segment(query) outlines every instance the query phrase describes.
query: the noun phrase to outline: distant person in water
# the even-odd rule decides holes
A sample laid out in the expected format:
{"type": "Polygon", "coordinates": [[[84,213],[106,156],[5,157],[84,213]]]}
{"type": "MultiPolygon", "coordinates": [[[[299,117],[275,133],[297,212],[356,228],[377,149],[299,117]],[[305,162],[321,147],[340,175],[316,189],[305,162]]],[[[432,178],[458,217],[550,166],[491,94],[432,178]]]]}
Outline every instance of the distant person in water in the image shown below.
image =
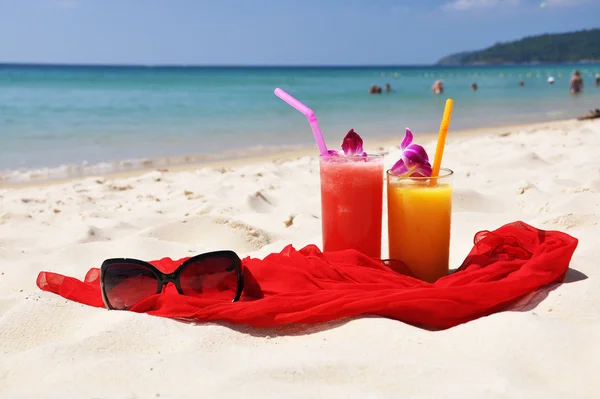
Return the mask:
{"type": "Polygon", "coordinates": [[[583,79],[581,78],[580,71],[576,70],[570,80],[569,87],[570,93],[572,94],[576,94],[580,93],[583,89],[583,79]]]}
{"type": "Polygon", "coordinates": [[[519,80],[519,86],[524,86],[525,84],[524,80],[520,79],[522,80],[519,80]]]}
{"type": "Polygon", "coordinates": [[[471,88],[473,92],[477,91],[478,87],[477,83],[473,83],[471,86],[471,88]]]}
{"type": "Polygon", "coordinates": [[[443,94],[444,89],[442,80],[436,80],[432,86],[431,89],[432,90],[434,94],[439,95],[443,94]]]}
{"type": "Polygon", "coordinates": [[[548,77],[547,81],[549,85],[553,85],[555,81],[554,77],[550,76],[551,77],[548,77]]]}
{"type": "Polygon", "coordinates": [[[378,85],[373,84],[369,90],[369,94],[381,94],[382,90],[381,87],[377,86],[378,85]]]}
{"type": "Polygon", "coordinates": [[[391,85],[388,83],[386,83],[385,86],[385,91],[387,92],[391,92],[391,85]]]}
{"type": "Polygon", "coordinates": [[[598,87],[600,86],[600,73],[596,73],[595,76],[595,86],[598,87]]]}

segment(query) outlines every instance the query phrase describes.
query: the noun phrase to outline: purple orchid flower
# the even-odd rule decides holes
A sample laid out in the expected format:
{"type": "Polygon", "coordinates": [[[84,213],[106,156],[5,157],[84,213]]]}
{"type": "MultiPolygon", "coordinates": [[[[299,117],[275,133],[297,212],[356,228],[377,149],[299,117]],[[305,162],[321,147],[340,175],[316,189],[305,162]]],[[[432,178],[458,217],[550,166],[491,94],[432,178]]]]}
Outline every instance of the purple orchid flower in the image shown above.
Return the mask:
{"type": "Polygon", "coordinates": [[[424,148],[420,145],[416,144],[412,144],[413,138],[413,134],[409,128],[406,128],[405,136],[400,146],[403,152],[400,159],[392,166],[391,171],[396,175],[412,177],[429,177],[432,173],[432,168],[427,154],[424,148]]]}
{"type": "Polygon", "coordinates": [[[363,141],[359,134],[354,131],[354,129],[350,129],[344,138],[342,144],[342,150],[339,151],[335,150],[328,150],[329,155],[343,155],[349,157],[353,156],[357,156],[366,157],[367,155],[363,148],[363,141]]]}

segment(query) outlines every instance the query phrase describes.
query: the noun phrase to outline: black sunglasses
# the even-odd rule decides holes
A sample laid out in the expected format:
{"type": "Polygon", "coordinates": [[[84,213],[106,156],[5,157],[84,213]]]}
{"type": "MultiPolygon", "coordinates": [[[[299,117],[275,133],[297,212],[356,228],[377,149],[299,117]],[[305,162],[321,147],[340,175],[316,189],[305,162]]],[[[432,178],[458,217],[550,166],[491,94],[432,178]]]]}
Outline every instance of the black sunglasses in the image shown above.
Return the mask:
{"type": "Polygon", "coordinates": [[[203,296],[236,302],[240,299],[243,289],[242,262],[234,251],[216,251],[195,256],[184,261],[173,273],[165,274],[149,263],[141,260],[124,258],[107,259],[102,264],[100,271],[100,283],[103,301],[108,309],[117,310],[127,310],[144,299],[162,292],[164,287],[170,282],[174,284],[179,294],[196,297],[203,296]]]}

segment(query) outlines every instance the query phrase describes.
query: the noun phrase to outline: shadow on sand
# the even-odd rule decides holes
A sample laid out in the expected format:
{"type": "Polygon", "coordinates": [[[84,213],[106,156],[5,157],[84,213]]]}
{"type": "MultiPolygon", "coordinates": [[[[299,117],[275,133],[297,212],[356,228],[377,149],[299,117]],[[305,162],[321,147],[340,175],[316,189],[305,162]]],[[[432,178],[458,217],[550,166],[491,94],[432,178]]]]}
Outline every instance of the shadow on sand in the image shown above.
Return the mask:
{"type": "Polygon", "coordinates": [[[184,319],[174,319],[185,324],[200,325],[216,325],[228,328],[237,332],[261,338],[272,338],[282,336],[299,336],[310,335],[337,328],[353,320],[361,318],[375,318],[378,316],[365,316],[314,324],[291,324],[274,327],[261,328],[225,322],[213,322],[207,323],[184,319]]]}
{"type": "MultiPolygon", "coordinates": [[[[536,308],[549,294],[552,291],[562,284],[551,284],[539,290],[520,299],[513,305],[509,306],[508,311],[522,311],[520,312],[530,311],[536,308]]],[[[584,280],[588,278],[588,276],[581,272],[573,268],[569,268],[564,279],[563,284],[568,284],[584,280]]]]}

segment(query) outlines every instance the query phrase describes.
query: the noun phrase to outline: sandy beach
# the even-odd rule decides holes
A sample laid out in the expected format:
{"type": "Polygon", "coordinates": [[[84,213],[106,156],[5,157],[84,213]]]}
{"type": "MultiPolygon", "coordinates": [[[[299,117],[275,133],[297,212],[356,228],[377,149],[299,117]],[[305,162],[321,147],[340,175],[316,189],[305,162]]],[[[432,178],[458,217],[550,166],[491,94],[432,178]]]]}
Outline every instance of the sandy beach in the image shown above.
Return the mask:
{"type": "MultiPolygon", "coordinates": [[[[105,258],[130,257],[148,260],[169,256],[174,259],[213,250],[232,249],[242,256],[262,257],[292,243],[297,249],[310,243],[321,245],[319,164],[313,148],[258,158],[121,174],[16,186],[0,185],[0,397],[191,398],[203,397],[342,398],[598,398],[597,371],[600,367],[599,258],[600,204],[600,121],[566,121],[450,133],[443,164],[455,171],[450,264],[457,268],[472,247],[474,233],[519,220],[544,230],[561,230],[580,240],[564,284],[544,293],[545,299],[535,306],[519,307],[443,331],[431,332],[388,319],[369,317],[308,327],[299,326],[265,330],[214,324],[194,325],[148,315],[91,308],[39,290],[34,282],[42,269],[82,279],[89,267],[98,267],[105,258]]],[[[372,142],[364,135],[366,150],[384,149],[386,167],[390,167],[400,155],[393,142],[372,142]]],[[[431,155],[436,147],[432,136],[415,134],[431,155]]],[[[384,217],[383,255],[387,254],[387,224],[384,217]]]]}

